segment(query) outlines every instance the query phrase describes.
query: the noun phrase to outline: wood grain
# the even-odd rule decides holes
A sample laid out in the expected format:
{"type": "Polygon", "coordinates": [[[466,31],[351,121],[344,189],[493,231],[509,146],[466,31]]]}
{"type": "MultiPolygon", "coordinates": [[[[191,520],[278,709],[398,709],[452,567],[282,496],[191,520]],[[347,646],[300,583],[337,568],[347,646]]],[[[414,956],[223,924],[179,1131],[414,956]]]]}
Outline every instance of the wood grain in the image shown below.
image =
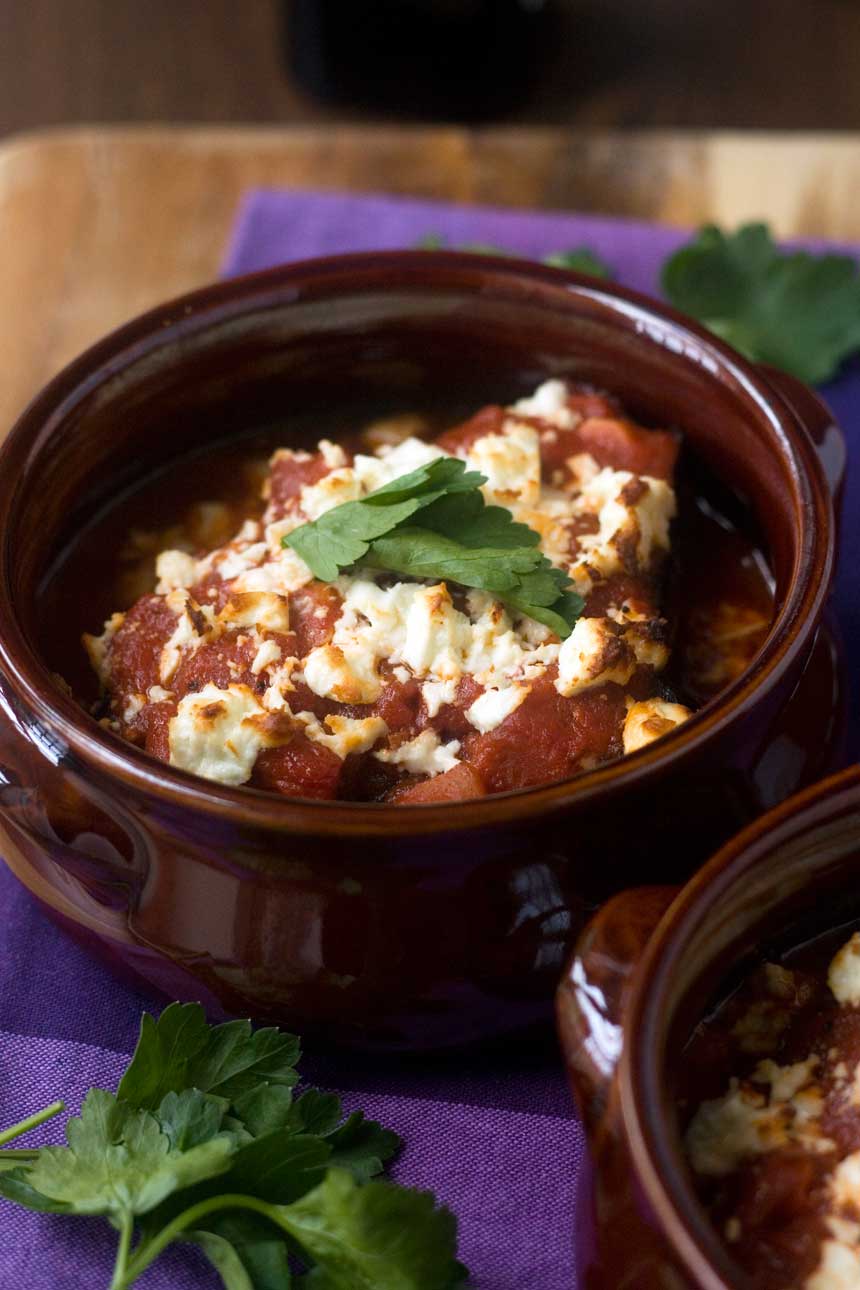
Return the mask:
{"type": "Polygon", "coordinates": [[[102,333],[158,301],[203,283],[216,276],[243,191],[256,185],[387,191],[463,201],[607,212],[685,225],[711,219],[731,224],[745,218],[767,217],[781,235],[812,234],[860,240],[860,149],[856,136],[657,132],[623,133],[520,128],[467,131],[459,128],[303,127],[291,129],[152,128],[78,129],[22,137],[0,146],[0,350],[4,357],[4,378],[0,386],[0,434],[31,395],[61,366],[102,333]]]}

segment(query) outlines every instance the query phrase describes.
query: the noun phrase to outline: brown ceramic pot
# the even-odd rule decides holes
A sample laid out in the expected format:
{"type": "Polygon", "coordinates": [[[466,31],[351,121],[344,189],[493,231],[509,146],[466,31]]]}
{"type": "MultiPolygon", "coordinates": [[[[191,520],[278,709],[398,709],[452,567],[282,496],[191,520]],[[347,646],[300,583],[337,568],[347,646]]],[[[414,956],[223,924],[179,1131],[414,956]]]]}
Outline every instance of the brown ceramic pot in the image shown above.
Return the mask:
{"type": "Polygon", "coordinates": [[[830,638],[820,627],[834,562],[834,491],[841,475],[842,439],[820,402],[793,381],[752,367],[699,328],[636,294],[541,266],[451,254],[408,252],[346,257],[297,265],[212,286],[149,313],[96,345],[58,376],[24,413],[0,452],[0,854],[56,919],[117,967],[169,994],[281,1022],[343,1042],[410,1047],[456,1044],[508,1031],[547,1017],[556,977],[584,912],[630,882],[685,876],[737,827],[820,772],[832,752],[840,687],[830,638]],[[37,647],[36,596],[51,562],[92,510],[150,469],[213,440],[324,406],[363,406],[383,392],[395,408],[436,391],[515,394],[551,373],[610,387],[645,422],[682,425],[702,462],[753,504],[771,552],[779,610],[769,638],[745,675],[665,742],[575,780],[454,806],[393,807],[289,800],[201,781],[159,763],[100,728],[54,682],[37,647]]]}
{"type": "Polygon", "coordinates": [[[763,945],[801,945],[812,935],[860,917],[860,767],[854,767],[803,792],[767,814],[727,845],[681,890],[653,886],[623,892],[605,905],[582,935],[557,993],[557,1020],[574,1092],[586,1128],[591,1158],[577,1201],[579,1290],[745,1290],[746,1275],[734,1265],[698,1202],[685,1164],[674,1103],[684,1047],[697,1023],[721,1000],[727,981],[742,980],[745,961],[758,963],[763,945]]]}

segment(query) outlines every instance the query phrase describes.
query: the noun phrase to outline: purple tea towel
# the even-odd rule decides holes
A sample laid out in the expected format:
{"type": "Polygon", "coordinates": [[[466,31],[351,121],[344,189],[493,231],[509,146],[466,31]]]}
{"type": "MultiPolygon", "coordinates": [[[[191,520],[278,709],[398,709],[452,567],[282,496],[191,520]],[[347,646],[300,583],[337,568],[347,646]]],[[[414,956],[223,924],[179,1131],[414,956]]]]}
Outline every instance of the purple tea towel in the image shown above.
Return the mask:
{"type": "MultiPolygon", "coordinates": [[[[582,1139],[556,1053],[523,1051],[513,1044],[509,1052],[442,1059],[345,1058],[309,1052],[301,1069],[316,1082],[341,1091],[347,1109],[362,1108],[405,1136],[406,1148],[393,1173],[402,1183],[430,1188],[459,1215],[462,1256],[479,1290],[573,1290],[573,1231],[577,1175],[582,1157],[582,1139]]],[[[152,1002],[112,980],[101,966],[49,924],[5,867],[0,866],[0,896],[5,914],[0,931],[0,1127],[63,1095],[74,1110],[90,1085],[114,1088],[134,1044],[141,1011],[152,1002]]],[[[261,191],[245,201],[224,271],[235,274],[302,257],[352,250],[408,246],[432,232],[452,243],[481,241],[535,256],[585,243],[612,264],[622,282],[654,292],[661,260],[685,234],[641,223],[591,217],[464,208],[398,199],[261,191]]],[[[104,1221],[35,1216],[0,1200],[0,1290],[24,1285],[46,1290],[108,1287],[115,1237],[104,1221]]],[[[860,553],[857,419],[860,414],[860,371],[856,367],[824,391],[847,432],[853,455],[837,604],[845,636],[860,642],[860,619],[856,591],[860,553]]],[[[169,1251],[139,1282],[147,1290],[214,1290],[219,1281],[195,1250],[169,1251]]],[[[57,1141],[55,1126],[43,1126],[36,1141],[57,1141]]]]}

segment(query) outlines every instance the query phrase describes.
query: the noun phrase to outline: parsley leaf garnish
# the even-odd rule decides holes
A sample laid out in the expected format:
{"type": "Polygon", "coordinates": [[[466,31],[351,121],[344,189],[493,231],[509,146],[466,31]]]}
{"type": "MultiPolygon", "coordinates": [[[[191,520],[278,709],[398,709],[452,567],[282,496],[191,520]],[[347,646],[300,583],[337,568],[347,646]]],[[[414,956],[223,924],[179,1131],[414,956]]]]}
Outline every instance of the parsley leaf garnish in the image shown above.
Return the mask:
{"type": "MultiPolygon", "coordinates": [[[[814,385],[832,379],[842,361],[860,350],[860,276],[856,259],[846,255],[781,251],[766,224],[752,221],[728,233],[713,225],[702,226],[692,241],[667,258],[661,269],[661,286],[666,297],[675,307],[697,319],[751,360],[766,362],[814,385]]],[[[541,262],[606,278],[614,277],[612,269],[586,246],[543,256],[541,262]]],[[[472,243],[455,249],[508,257],[515,253],[492,244],[472,243]]],[[[431,232],[416,245],[425,249],[442,249],[446,244],[443,236],[431,232]]]]}
{"type": "Polygon", "coordinates": [[[456,1259],[456,1221],[430,1194],[372,1181],[401,1145],[397,1136],[356,1112],[345,1119],[337,1096],[311,1088],[294,1098],[299,1040],[272,1027],[254,1031],[246,1020],[209,1027],[200,1006],[172,1004],[156,1019],[144,1014],[138,1046],[116,1093],[91,1089],[78,1116],[66,1125],[66,1145],[31,1150],[5,1149],[5,1144],[64,1109],[58,1102],[0,1134],[0,1195],[34,1211],[71,1215],[106,1216],[119,1233],[111,1290],[127,1290],[173,1241],[195,1243],[218,1272],[226,1290],[453,1290],[463,1284],[465,1271],[456,1259]]]}
{"type": "Polygon", "coordinates": [[[702,228],[692,242],[672,255],[662,268],[662,287],[671,304],[696,318],[751,360],[768,362],[810,383],[822,383],[833,376],[842,360],[860,348],[860,277],[856,260],[848,256],[829,254],[816,256],[804,251],[783,252],[776,246],[765,223],[749,223],[728,235],[712,224],[702,228]]]}
{"type": "Polygon", "coordinates": [[[297,552],[321,581],[334,581],[341,569],[355,563],[367,554],[372,541],[409,519],[418,511],[449,494],[474,490],[484,481],[482,476],[467,471],[464,462],[455,458],[442,457],[375,490],[362,500],[343,503],[326,512],[315,521],[293,531],[283,541],[297,552]]]}
{"type": "Polygon", "coordinates": [[[143,1015],[138,1043],[131,1062],[119,1085],[118,1096],[136,1107],[155,1107],[167,1092],[193,1087],[229,1100],[265,1084],[295,1086],[299,1078],[295,1066],[301,1052],[298,1038],[273,1028],[253,1031],[248,1020],[236,1020],[210,1028],[201,1009],[170,1005],[156,1021],[148,1014],[143,1015]]]}
{"type": "Polygon", "coordinates": [[[505,605],[544,624],[565,639],[585,606],[565,573],[552,565],[539,549],[540,536],[526,525],[516,522],[507,508],[486,504],[479,487],[487,481],[482,474],[468,471],[460,458],[441,457],[426,466],[394,480],[360,500],[340,504],[286,535],[281,542],[297,552],[320,581],[333,581],[344,569],[357,567],[396,573],[415,578],[440,579],[489,592],[505,605]]]}

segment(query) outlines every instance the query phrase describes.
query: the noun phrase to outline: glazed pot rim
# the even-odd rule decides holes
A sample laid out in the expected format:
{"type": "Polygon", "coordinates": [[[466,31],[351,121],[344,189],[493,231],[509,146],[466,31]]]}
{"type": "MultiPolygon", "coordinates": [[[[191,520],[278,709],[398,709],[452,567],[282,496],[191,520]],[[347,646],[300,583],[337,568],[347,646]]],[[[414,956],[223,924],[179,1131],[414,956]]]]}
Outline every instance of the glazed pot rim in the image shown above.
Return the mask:
{"type": "Polygon", "coordinates": [[[502,301],[570,307],[576,302],[603,316],[619,315],[633,321],[645,344],[655,343],[729,382],[769,423],[796,491],[799,549],[787,591],[764,645],[742,675],[667,738],[592,771],[549,784],[457,803],[454,823],[448,802],[394,811],[389,804],[292,799],[249,788],[232,789],[162,764],[97,724],[59,689],[20,628],[9,593],[9,518],[13,490],[0,499],[0,609],[5,601],[10,612],[0,614],[0,663],[43,727],[32,732],[54,748],[55,758],[71,751],[94,773],[204,814],[235,819],[268,830],[343,836],[424,835],[512,823],[646,786],[670,765],[723,733],[752,703],[764,700],[808,645],[808,624],[817,624],[830,586],[834,561],[835,527],[831,494],[818,457],[800,419],[762,373],[710,333],[672,309],[640,293],[576,273],[513,258],[494,261],[478,254],[438,251],[388,251],[337,255],[285,265],[207,285],[139,315],[91,346],[53,378],[22,413],[0,448],[0,477],[16,478],[32,450],[37,452],[78,402],[141,356],[185,336],[222,324],[251,311],[280,308],[322,295],[325,299],[398,288],[429,293],[467,289],[502,301]],[[817,578],[809,569],[817,546],[821,558],[817,578]]]}
{"type": "Polygon", "coordinates": [[[759,817],[725,844],[682,888],[656,927],[638,964],[624,1013],[624,1043],[618,1070],[620,1104],[634,1168],[648,1202],[698,1290],[739,1290],[751,1283],[729,1257],[695,1195],[683,1158],[676,1153],[662,1098],[662,1060],[658,1059],[657,1037],[678,960],[696,933],[706,912],[721,900],[722,895],[754,870],[762,855],[796,837],[828,814],[837,815],[846,804],[860,803],[860,767],[859,763],[817,782],[759,817]]]}

